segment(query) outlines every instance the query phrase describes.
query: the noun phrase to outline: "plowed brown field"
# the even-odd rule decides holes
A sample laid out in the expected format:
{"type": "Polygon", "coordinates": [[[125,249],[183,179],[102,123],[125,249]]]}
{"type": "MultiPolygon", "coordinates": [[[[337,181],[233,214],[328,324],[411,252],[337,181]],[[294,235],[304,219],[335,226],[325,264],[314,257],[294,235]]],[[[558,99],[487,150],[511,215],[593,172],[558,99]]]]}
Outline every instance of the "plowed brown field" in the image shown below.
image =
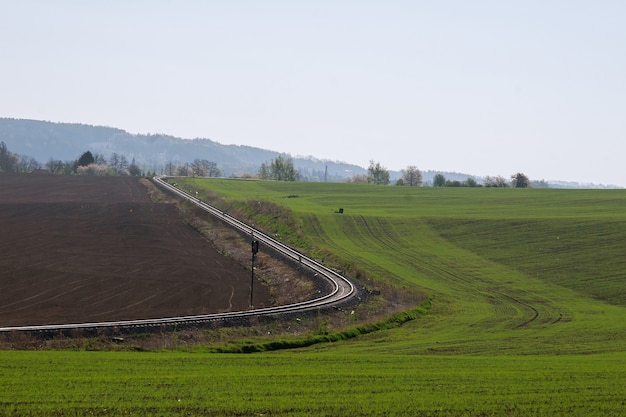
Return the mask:
{"type": "MultiPolygon", "coordinates": [[[[193,229],[183,221],[176,206],[172,204],[151,202],[146,188],[138,179],[129,177],[107,177],[0,174],[0,327],[153,318],[212,313],[248,309],[250,274],[242,265],[221,255],[193,229]]],[[[265,307],[269,301],[269,290],[259,282],[254,283],[254,307],[265,307]]]]}

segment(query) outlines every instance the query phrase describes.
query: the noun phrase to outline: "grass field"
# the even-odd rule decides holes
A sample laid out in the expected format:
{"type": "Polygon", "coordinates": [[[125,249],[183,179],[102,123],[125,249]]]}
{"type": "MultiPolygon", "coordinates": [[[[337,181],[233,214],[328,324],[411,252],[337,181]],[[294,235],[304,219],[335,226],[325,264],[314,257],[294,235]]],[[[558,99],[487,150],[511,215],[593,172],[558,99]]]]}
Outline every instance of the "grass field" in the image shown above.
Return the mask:
{"type": "Polygon", "coordinates": [[[270,202],[286,208],[249,219],[321,260],[336,262],[350,274],[358,270],[366,271],[368,284],[423,289],[432,302],[429,314],[395,329],[372,333],[358,338],[296,350],[246,355],[211,354],[202,348],[192,352],[0,352],[0,415],[266,415],[547,416],[626,416],[626,192],[619,190],[472,189],[387,187],[349,184],[288,183],[222,180],[186,180],[178,183],[222,204],[222,209],[250,213],[270,202]]]}
{"type": "Polygon", "coordinates": [[[168,416],[172,415],[225,416],[521,416],[623,416],[625,388],[619,382],[626,378],[622,354],[547,356],[437,356],[353,353],[350,346],[342,345],[316,351],[271,353],[244,355],[190,353],[72,352],[3,352],[0,398],[0,415],[44,415],[67,416],[85,415],[118,416],[135,415],[168,416]]]}

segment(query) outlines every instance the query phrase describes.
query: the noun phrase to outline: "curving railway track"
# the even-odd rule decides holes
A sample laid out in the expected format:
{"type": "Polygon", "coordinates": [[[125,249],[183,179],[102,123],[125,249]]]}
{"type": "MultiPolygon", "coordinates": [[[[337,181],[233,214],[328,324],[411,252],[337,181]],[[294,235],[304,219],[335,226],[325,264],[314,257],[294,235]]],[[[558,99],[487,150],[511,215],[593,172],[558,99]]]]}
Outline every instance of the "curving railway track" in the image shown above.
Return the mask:
{"type": "Polygon", "coordinates": [[[261,243],[286,257],[295,261],[315,272],[318,277],[327,281],[331,285],[332,291],[317,298],[301,302],[273,307],[234,312],[145,319],[131,320],[41,325],[0,327],[0,332],[27,331],[59,331],[79,329],[129,328],[202,323],[227,319],[232,319],[283,314],[335,306],[352,298],[356,293],[355,286],[345,277],[333,270],[263,233],[245,223],[206,203],[194,196],[169,184],[164,176],[157,176],[152,179],[161,188],[181,198],[186,199],[196,206],[261,243]]]}

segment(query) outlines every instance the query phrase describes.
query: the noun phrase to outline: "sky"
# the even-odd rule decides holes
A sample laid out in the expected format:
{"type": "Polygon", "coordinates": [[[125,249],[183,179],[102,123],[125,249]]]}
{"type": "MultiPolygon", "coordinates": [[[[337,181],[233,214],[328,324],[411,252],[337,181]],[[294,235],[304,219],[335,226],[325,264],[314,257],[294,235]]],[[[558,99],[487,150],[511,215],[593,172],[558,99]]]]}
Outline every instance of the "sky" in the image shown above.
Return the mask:
{"type": "Polygon", "coordinates": [[[116,127],[132,133],[162,133],[184,138],[208,138],[223,144],[247,145],[291,154],[352,163],[365,167],[373,160],[394,171],[413,165],[421,169],[507,177],[520,171],[533,180],[557,180],[626,186],[626,37],[626,1],[599,0],[449,1],[351,0],[282,1],[46,0],[0,0],[0,116],[116,127]]]}

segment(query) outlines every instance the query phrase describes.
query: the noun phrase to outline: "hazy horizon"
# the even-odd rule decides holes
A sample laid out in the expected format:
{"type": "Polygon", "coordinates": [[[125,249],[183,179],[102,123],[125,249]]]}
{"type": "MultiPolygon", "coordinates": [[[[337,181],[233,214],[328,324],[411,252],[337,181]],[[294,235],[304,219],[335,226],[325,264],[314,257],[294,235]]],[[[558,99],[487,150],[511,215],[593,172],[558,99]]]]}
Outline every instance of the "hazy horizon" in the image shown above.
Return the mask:
{"type": "Polygon", "coordinates": [[[416,164],[420,169],[508,177],[519,170],[531,178],[626,186],[626,172],[621,168],[626,128],[623,111],[626,107],[626,29],[622,23],[626,3],[568,1],[507,3],[488,1],[469,2],[357,1],[322,2],[248,1],[220,2],[112,1],[104,3],[63,0],[52,2],[30,0],[4,3],[0,28],[4,57],[0,72],[0,116],[114,127],[138,134],[161,133],[184,138],[208,138],[223,144],[247,145],[302,156],[342,161],[366,167],[371,159],[394,171],[416,164]]]}

